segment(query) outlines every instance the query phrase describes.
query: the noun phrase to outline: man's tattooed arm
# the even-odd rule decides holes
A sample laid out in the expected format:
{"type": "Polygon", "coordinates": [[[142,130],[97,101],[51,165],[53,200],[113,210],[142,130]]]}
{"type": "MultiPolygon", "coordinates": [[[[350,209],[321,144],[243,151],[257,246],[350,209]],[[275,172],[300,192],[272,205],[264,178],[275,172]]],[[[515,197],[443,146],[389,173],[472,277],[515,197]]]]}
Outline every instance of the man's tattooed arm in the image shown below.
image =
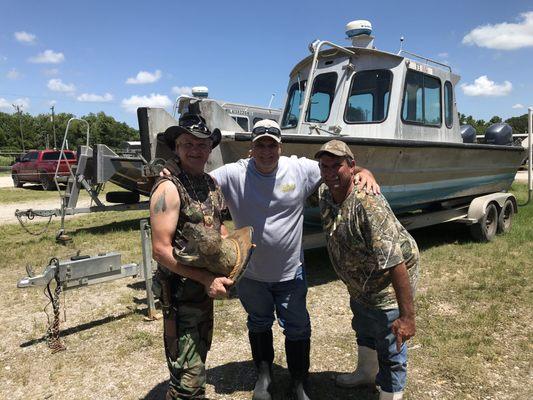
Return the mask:
{"type": "Polygon", "coordinates": [[[155,205],[154,206],[154,213],[156,214],[163,213],[167,210],[166,199],[165,201],[166,190],[163,191],[163,192],[156,201],[155,205]]]}

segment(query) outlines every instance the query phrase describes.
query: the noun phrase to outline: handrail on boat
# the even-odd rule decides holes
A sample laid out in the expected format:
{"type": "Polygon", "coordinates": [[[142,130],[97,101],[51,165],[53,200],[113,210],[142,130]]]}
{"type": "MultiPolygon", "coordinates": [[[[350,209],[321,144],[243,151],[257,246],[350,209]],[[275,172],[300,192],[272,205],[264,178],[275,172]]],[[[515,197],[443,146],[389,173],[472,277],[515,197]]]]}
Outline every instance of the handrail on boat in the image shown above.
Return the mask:
{"type": "Polygon", "coordinates": [[[322,47],[326,45],[341,51],[351,56],[355,56],[357,54],[355,52],[344,47],[336,44],[329,41],[318,41],[317,44],[312,46],[311,48],[313,52],[313,59],[309,73],[307,81],[304,100],[300,113],[297,126],[296,131],[299,135],[301,128],[309,103],[311,94],[311,90],[307,90],[312,84],[314,78],[314,74],[317,66],[319,54],[322,47]]]}
{"type": "Polygon", "coordinates": [[[401,56],[402,52],[409,55],[420,59],[426,61],[426,65],[429,61],[430,62],[448,69],[451,74],[452,70],[450,66],[446,64],[437,61],[408,51],[401,49],[400,49],[396,55],[401,56]]]}

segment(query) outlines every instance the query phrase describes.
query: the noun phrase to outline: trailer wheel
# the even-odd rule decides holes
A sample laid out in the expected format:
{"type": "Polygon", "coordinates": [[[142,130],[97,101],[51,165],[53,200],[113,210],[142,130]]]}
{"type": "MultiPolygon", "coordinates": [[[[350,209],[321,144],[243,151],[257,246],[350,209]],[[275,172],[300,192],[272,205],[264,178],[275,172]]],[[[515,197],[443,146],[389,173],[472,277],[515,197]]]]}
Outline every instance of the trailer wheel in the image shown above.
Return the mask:
{"type": "Polygon", "coordinates": [[[486,208],[483,216],[478,223],[471,225],[470,231],[472,236],[478,241],[483,242],[488,242],[493,240],[496,234],[498,225],[498,214],[496,206],[491,202],[486,208]]]}
{"type": "Polygon", "coordinates": [[[512,224],[512,219],[515,211],[513,202],[509,199],[505,201],[505,202],[502,208],[498,217],[497,233],[504,234],[510,231],[512,224]]]}

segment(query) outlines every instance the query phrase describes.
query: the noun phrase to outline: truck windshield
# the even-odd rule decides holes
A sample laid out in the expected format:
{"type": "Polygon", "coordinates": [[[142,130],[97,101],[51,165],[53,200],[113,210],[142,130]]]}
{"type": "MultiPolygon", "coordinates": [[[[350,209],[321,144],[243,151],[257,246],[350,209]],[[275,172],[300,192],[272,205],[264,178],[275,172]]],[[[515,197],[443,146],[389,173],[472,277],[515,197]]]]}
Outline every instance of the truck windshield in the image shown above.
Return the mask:
{"type": "Polygon", "coordinates": [[[297,82],[292,85],[289,91],[288,100],[284,112],[282,120],[281,128],[293,128],[297,126],[300,112],[300,107],[303,99],[306,83],[305,79],[304,81],[297,82]]]}

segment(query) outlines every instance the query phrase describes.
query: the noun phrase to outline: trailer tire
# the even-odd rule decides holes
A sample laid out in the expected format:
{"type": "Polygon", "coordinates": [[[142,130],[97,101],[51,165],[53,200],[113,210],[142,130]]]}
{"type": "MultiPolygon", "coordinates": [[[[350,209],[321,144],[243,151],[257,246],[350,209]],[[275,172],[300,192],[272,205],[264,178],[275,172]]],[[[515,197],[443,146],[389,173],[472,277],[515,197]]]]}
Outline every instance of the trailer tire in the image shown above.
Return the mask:
{"type": "Polygon", "coordinates": [[[499,214],[498,219],[497,234],[504,234],[510,231],[512,224],[512,219],[515,212],[514,205],[511,199],[507,199],[504,204],[499,214]]]}
{"type": "Polygon", "coordinates": [[[127,191],[115,191],[106,193],[106,201],[110,203],[127,204],[134,204],[140,202],[140,196],[138,193],[127,191]]]}
{"type": "Polygon", "coordinates": [[[498,226],[498,211],[495,204],[489,203],[486,208],[483,216],[478,223],[471,225],[470,230],[471,234],[477,241],[484,242],[488,242],[493,240],[496,234],[498,226]]]}

